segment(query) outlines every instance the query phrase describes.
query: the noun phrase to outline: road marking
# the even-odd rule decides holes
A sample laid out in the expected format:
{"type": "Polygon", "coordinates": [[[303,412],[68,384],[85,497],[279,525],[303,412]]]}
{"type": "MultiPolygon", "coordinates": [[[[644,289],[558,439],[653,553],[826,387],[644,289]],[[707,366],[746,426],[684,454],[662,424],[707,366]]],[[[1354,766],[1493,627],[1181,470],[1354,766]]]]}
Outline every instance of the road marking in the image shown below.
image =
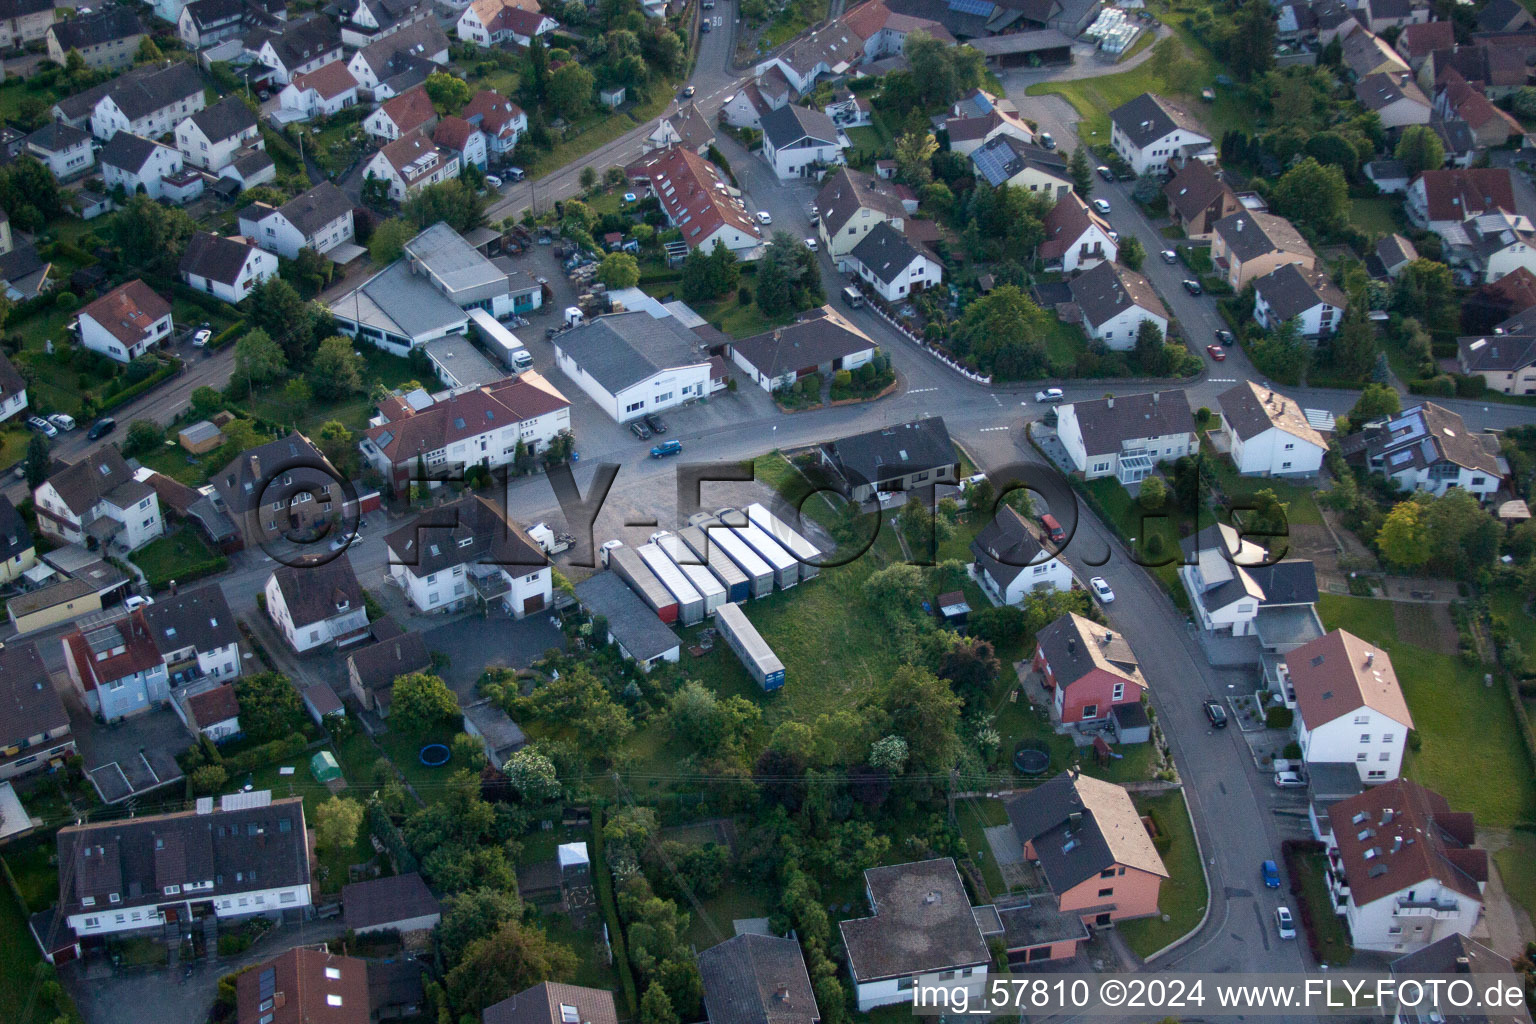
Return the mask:
{"type": "Polygon", "coordinates": [[[1208,382],[1215,383],[1236,383],[1236,378],[1208,378],[1208,382]]]}
{"type": "Polygon", "coordinates": [[[929,388],[913,389],[908,392],[908,394],[913,394],[937,391],[938,387],[927,387],[929,388]]]}
{"type": "Polygon", "coordinates": [[[980,428],[978,432],[990,432],[1011,430],[1011,428],[1007,426],[998,426],[1000,427],[980,428]]]}

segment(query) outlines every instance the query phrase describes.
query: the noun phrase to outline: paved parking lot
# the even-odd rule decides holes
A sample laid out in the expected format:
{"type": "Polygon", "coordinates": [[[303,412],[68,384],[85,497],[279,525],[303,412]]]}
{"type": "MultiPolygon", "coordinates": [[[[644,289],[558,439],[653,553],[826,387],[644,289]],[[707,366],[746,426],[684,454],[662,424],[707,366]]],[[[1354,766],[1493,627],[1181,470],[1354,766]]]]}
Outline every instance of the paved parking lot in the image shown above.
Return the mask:
{"type": "Polygon", "coordinates": [[[465,704],[478,698],[474,687],[481,674],[489,667],[526,668],[552,647],[564,650],[565,637],[546,614],[537,614],[518,621],[501,617],[488,620],[476,615],[470,615],[431,629],[423,629],[423,637],[430,651],[447,655],[451,662],[440,674],[465,704]]]}

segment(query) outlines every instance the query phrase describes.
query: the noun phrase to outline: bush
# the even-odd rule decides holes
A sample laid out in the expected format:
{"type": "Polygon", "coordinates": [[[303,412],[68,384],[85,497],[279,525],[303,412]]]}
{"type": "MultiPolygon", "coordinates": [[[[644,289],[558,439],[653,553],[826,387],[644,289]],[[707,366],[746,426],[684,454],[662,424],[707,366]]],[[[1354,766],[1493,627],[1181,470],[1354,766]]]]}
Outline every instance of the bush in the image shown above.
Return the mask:
{"type": "Polygon", "coordinates": [[[1454,397],[1456,393],[1456,385],[1454,379],[1448,374],[1442,373],[1429,378],[1410,382],[1409,387],[1409,392],[1437,397],[1454,397]]]}
{"type": "Polygon", "coordinates": [[[737,300],[739,305],[744,306],[750,305],[752,301],[752,294],[750,290],[747,286],[743,285],[737,289],[737,300]]]}
{"type": "Polygon", "coordinates": [[[1280,755],[1282,759],[1291,760],[1299,760],[1302,756],[1302,752],[1299,743],[1292,741],[1283,748],[1280,755]]]}
{"type": "Polygon", "coordinates": [[[1265,726],[1272,729],[1288,729],[1293,725],[1294,715],[1293,710],[1282,705],[1268,707],[1265,713],[1265,726]]]}
{"type": "Polygon", "coordinates": [[[80,300],[74,293],[67,291],[62,291],[55,294],[54,299],[54,304],[56,309],[67,312],[76,309],[79,305],[80,300]]]}

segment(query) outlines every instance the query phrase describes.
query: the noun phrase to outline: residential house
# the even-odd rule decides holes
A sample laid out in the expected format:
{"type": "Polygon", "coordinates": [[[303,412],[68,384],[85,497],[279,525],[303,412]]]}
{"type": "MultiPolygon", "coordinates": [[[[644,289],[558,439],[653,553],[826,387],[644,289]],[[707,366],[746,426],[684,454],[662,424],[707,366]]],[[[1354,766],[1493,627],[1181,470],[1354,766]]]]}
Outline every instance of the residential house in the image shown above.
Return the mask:
{"type": "Polygon", "coordinates": [[[36,547],[30,530],[8,498],[0,494],[0,585],[9,585],[37,565],[36,547]]]}
{"type": "Polygon", "coordinates": [[[357,0],[340,24],[341,40],[344,46],[362,48],[397,34],[411,26],[431,20],[431,6],[416,0],[357,0]]]}
{"type": "Polygon", "coordinates": [[[364,709],[387,719],[392,701],[392,688],[395,680],[404,675],[432,671],[432,657],[420,633],[409,631],[385,638],[353,651],[347,658],[346,663],[349,690],[364,709]]]}
{"type": "Polygon", "coordinates": [[[145,34],[145,28],[134,11],[124,7],[108,7],[96,12],[56,22],[47,29],[46,38],[49,59],[63,67],[70,52],[79,52],[87,67],[97,70],[116,71],[131,67],[145,34]]]}
{"type": "MultiPolygon", "coordinates": [[[[52,264],[42,258],[36,244],[23,240],[21,243],[0,254],[0,280],[3,284],[5,297],[13,302],[26,301],[48,291],[54,283],[50,276],[52,264]]],[[[20,408],[13,400],[19,393],[14,388],[10,393],[12,399],[0,398],[0,420],[8,414],[3,411],[8,407],[15,411],[20,408]]]]}
{"type": "Polygon", "coordinates": [[[128,131],[146,138],[157,138],[170,133],[183,118],[204,108],[206,101],[201,77],[193,65],[177,63],[148,64],[133,68],[102,84],[58,102],[53,109],[55,119],[79,128],[88,127],[97,140],[108,141],[117,131],[128,131]]]}
{"type": "Polygon", "coordinates": [[[239,720],[240,708],[233,685],[209,680],[188,685],[173,695],[170,701],[172,708],[195,739],[205,737],[217,744],[236,738],[242,732],[239,720]]]}
{"type": "Polygon", "coordinates": [[[715,133],[708,119],[703,116],[694,103],[689,102],[670,117],[659,119],[655,128],[646,138],[643,145],[646,152],[680,145],[702,157],[715,141],[715,133]]]}
{"type": "Polygon", "coordinates": [[[0,648],[0,780],[7,780],[36,771],[52,768],[77,752],[69,718],[40,653],[34,643],[13,641],[0,648]]]}
{"type": "Polygon", "coordinates": [[[1337,802],[1328,812],[1335,825],[1327,845],[1329,892],[1349,927],[1352,943],[1356,949],[1395,952],[1418,951],[1444,938],[1469,934],[1481,921],[1490,866],[1487,851],[1476,846],[1474,818],[1470,812],[1453,812],[1445,798],[1409,779],[1397,779],[1337,802]]]}
{"type": "Polygon", "coordinates": [[[1379,422],[1364,425],[1362,429],[1342,440],[1341,449],[1347,460],[1364,465],[1371,471],[1385,474],[1406,490],[1419,490],[1439,496],[1454,488],[1466,490],[1481,501],[1496,493],[1507,470],[1496,435],[1473,432],[1466,427],[1461,416],[1432,402],[1425,402],[1379,422]]]}
{"type": "Polygon", "coordinates": [[[1440,140],[1445,154],[1445,163],[1449,168],[1463,169],[1470,168],[1477,159],[1479,153],[1470,128],[1465,122],[1458,120],[1448,120],[1432,115],[1430,126],[1440,140]]]}
{"type": "Polygon", "coordinates": [[[1217,221],[1213,231],[1211,255],[1218,271],[1236,292],[1241,292],[1248,284],[1286,264],[1297,264],[1310,273],[1316,268],[1316,255],[1292,224],[1284,218],[1272,214],[1245,209],[1217,221]]]}
{"type": "Polygon", "coordinates": [[[95,151],[91,134],[65,123],[54,122],[40,128],[26,137],[24,144],[24,152],[42,162],[59,181],[65,181],[87,172],[95,166],[95,151]]]}
{"type": "Polygon", "coordinates": [[[819,1024],[820,1013],[798,940],[766,934],[740,933],[697,954],[704,1008],[712,1024],[819,1024]]]}
{"type": "Polygon", "coordinates": [[[1408,24],[1398,36],[1395,48],[1416,75],[1420,71],[1424,63],[1434,51],[1454,49],[1455,43],[1454,24],[1447,20],[1408,24]]]}
{"type": "Polygon", "coordinates": [[[204,678],[227,682],[241,675],[240,634],[235,618],[218,583],[211,583],[193,589],[158,595],[154,604],[143,606],[142,611],[152,640],[166,664],[171,687],[178,687],[204,678]]]}
{"type": "Polygon", "coordinates": [[[708,253],[722,245],[740,257],[754,256],[763,243],[761,231],[745,208],[738,190],[732,189],[714,165],[685,146],[674,146],[645,156],[625,168],[626,178],[639,190],[645,190],[658,199],[670,225],[679,229],[688,247],[708,253]]]}
{"type": "Polygon", "coordinates": [[[1312,0],[1312,13],[1316,20],[1316,30],[1319,46],[1327,46],[1335,39],[1341,39],[1361,27],[1352,9],[1345,0],[1312,0]]]}
{"type": "Polygon", "coordinates": [[[1378,239],[1372,253],[1366,260],[1367,269],[1371,276],[1378,280],[1394,280],[1411,263],[1418,259],[1419,255],[1413,243],[1401,234],[1394,233],[1378,239]]]}
{"type": "Polygon", "coordinates": [[[388,572],[414,608],[421,612],[451,612],[483,601],[487,607],[494,601],[517,619],[547,608],[552,595],[551,568],[544,550],[493,501],[474,495],[422,513],[415,520],[386,537],[388,572]]]}
{"type": "Polygon", "coordinates": [[[116,288],[92,302],[81,311],[78,321],[78,337],[81,345],[124,364],[169,341],[173,331],[171,305],[140,280],[136,279],[116,288]]]}
{"type": "Polygon", "coordinates": [[[1432,103],[1414,80],[1409,71],[1375,72],[1358,80],[1354,86],[1355,97],[1365,109],[1376,114],[1385,128],[1401,128],[1410,125],[1427,125],[1431,119],[1432,103]]]}
{"type": "Polygon", "coordinates": [[[1357,82],[1376,74],[1405,74],[1410,72],[1408,65],[1385,41],[1370,31],[1352,31],[1343,37],[1342,47],[1342,59],[1346,70],[1350,71],[1357,82]]]}
{"type": "Polygon", "coordinates": [[[235,1010],[239,1024],[269,1021],[274,1024],[368,1024],[373,1019],[370,1014],[370,964],[364,960],[330,953],[326,945],[315,947],[296,946],[265,962],[252,965],[237,976],[235,1010]]]}
{"type": "Polygon", "coordinates": [[[903,227],[908,211],[897,189],[893,184],[848,167],[839,167],[817,194],[816,204],[819,215],[817,229],[821,244],[843,272],[849,270],[843,261],[877,224],[890,222],[899,232],[903,227]]]}
{"type": "Polygon", "coordinates": [[[612,992],[605,990],[550,981],[545,981],[485,1008],[482,1013],[482,1024],[568,1024],[573,1019],[583,1024],[619,1024],[612,992]]]}
{"type": "Polygon", "coordinates": [[[1491,283],[1507,276],[1517,269],[1536,270],[1536,231],[1527,217],[1499,210],[1471,217],[1457,228],[1449,228],[1441,233],[1443,259],[1454,269],[1459,280],[1471,283],[1491,283]]]}
{"type": "MultiPolygon", "coordinates": [[[[260,916],[297,919],[310,911],[312,891],[307,833],[301,797],[272,799],[269,791],[222,796],[217,805],[208,797],[197,810],[112,819],[63,827],[56,836],[60,881],[57,915],[78,939],[140,931],[163,935],[167,921],[180,925],[205,918],[214,924],[202,926],[206,935],[216,937],[218,923],[260,916]]],[[[265,972],[253,969],[242,976],[255,988],[265,972]]]]}
{"type": "Polygon", "coordinates": [[[773,110],[790,102],[791,94],[788,84],[778,66],[774,64],[765,75],[747,84],[740,90],[726,99],[720,115],[726,123],[734,127],[760,129],[762,116],[773,110]],[[765,81],[770,84],[765,89],[765,81]]]}
{"type": "Polygon", "coordinates": [[[941,417],[928,417],[836,439],[820,445],[821,465],[834,473],[834,482],[850,501],[861,504],[874,498],[881,492],[910,491],[938,484],[957,485],[959,478],[959,465],[946,425],[941,417]]]}
{"type": "Polygon", "coordinates": [[[544,35],[558,27],[558,22],[541,11],[536,0],[473,0],[458,20],[455,30],[459,39],[486,47],[497,46],[510,42],[523,47],[528,46],[534,37],[544,35]]]}
{"type": "Polygon", "coordinates": [[[793,386],[802,377],[814,374],[830,375],[840,370],[854,370],[870,362],[878,350],[876,343],[865,333],[828,305],[802,315],[796,322],[727,345],[727,356],[747,373],[748,379],[770,392],[793,386]]]}
{"type": "Polygon", "coordinates": [[[249,148],[264,149],[264,141],[261,136],[255,115],[239,96],[229,96],[182,121],[176,127],[177,146],[187,163],[217,174],[234,161],[241,152],[249,148]]]}
{"type": "Polygon", "coordinates": [[[488,167],[488,149],[485,134],[459,116],[449,116],[440,120],[432,132],[433,141],[442,150],[458,158],[463,165],[476,167],[483,171],[488,167]]]}
{"type": "Polygon", "coordinates": [[[527,117],[525,112],[516,104],[491,90],[480,90],[465,108],[461,116],[486,134],[490,154],[494,163],[500,164],[513,152],[520,137],[527,129],[527,117]]]}
{"type": "Polygon", "coordinates": [[[461,170],[459,158],[440,149],[428,139],[417,137],[402,137],[386,145],[373,156],[366,166],[364,176],[381,179],[387,183],[390,198],[400,203],[427,186],[456,178],[461,170]]]}
{"type": "Polygon", "coordinates": [[[342,58],[343,48],[336,25],[323,15],[287,23],[278,30],[265,30],[259,33],[260,46],[247,45],[255,54],[258,62],[271,70],[271,79],[279,85],[287,85],[295,76],[309,72],[342,58]]]}
{"type": "Polygon", "coordinates": [[[839,128],[862,127],[871,125],[873,121],[873,105],[867,97],[859,96],[845,90],[840,90],[834,94],[831,102],[823,106],[822,110],[839,128]]]}
{"type": "Polygon", "coordinates": [[[234,160],[220,171],[220,180],[216,187],[226,188],[226,183],[233,183],[232,195],[274,181],[276,177],[275,161],[264,149],[248,147],[237,152],[234,160]]]}
{"type": "Polygon", "coordinates": [[[1503,334],[1459,338],[1457,363],[1461,374],[1482,376],[1489,390],[1506,394],[1527,395],[1536,394],[1536,334],[1503,334]]]}
{"type": "Polygon", "coordinates": [[[1215,523],[1180,542],[1183,562],[1177,571],[1201,629],[1231,637],[1256,636],[1263,652],[1259,659],[1265,666],[1266,680],[1292,706],[1295,697],[1286,687],[1279,660],[1284,654],[1324,635],[1315,607],[1318,594],[1314,564],[1304,559],[1274,559],[1263,547],[1247,539],[1225,523],[1215,523]]]}
{"type": "Polygon", "coordinates": [[[1052,551],[1048,551],[1037,536],[1036,528],[1010,505],[1000,503],[992,520],[977,535],[970,545],[975,567],[975,578],[988,598],[998,604],[1019,605],[1029,593],[1052,590],[1066,592],[1073,588],[1074,576],[1069,566],[1052,551]]]}
{"type": "Polygon", "coordinates": [[[1006,134],[1026,144],[1035,144],[1035,134],[1026,122],[1015,113],[994,106],[991,110],[979,115],[957,116],[944,119],[943,129],[948,136],[951,151],[963,156],[968,156],[976,149],[1000,135],[1006,134]]]}
{"type": "Polygon", "coordinates": [[[953,858],[938,859],[866,869],[864,874],[871,915],[839,922],[860,1013],[866,1013],[878,1006],[912,1002],[914,987],[943,986],[947,989],[965,988],[973,1000],[982,996],[992,958],[953,858]]]}
{"type": "Polygon", "coordinates": [[[432,127],[436,124],[438,117],[424,85],[410,90],[385,102],[364,120],[364,127],[370,137],[381,143],[397,140],[418,132],[430,136],[432,127]]]}
{"type": "Polygon", "coordinates": [[[359,84],[345,62],[338,59],[311,72],[296,75],[278,94],[279,106],[284,110],[295,111],[307,118],[330,116],[359,103],[359,84]]]}
{"type": "Polygon", "coordinates": [[[863,41],[842,18],[796,40],[773,56],[759,63],[754,70],[755,77],[761,79],[772,69],[777,69],[798,96],[803,97],[811,92],[818,77],[844,75],[863,58],[863,41]]]}
{"type": "Polygon", "coordinates": [[[600,316],[552,338],[557,367],[617,422],[624,423],[652,412],[661,412],[706,396],[709,392],[711,369],[700,338],[673,317],[657,318],[642,310],[600,316]]]}
{"type": "Polygon", "coordinates": [[[119,618],[76,629],[62,638],[65,668],[71,681],[90,712],[109,722],[146,711],[168,700],[170,695],[166,664],[153,639],[142,609],[119,618]]]}
{"type": "Polygon", "coordinates": [[[1497,148],[1505,145],[1512,136],[1523,137],[1525,132],[1519,121],[1507,112],[1497,107],[1484,93],[1468,83],[1456,68],[1448,67],[1440,72],[1434,102],[1435,113],[1446,119],[1462,120],[1471,129],[1476,145],[1483,148],[1497,148]]]}
{"type": "Polygon", "coordinates": [[[1169,172],[1186,160],[1209,151],[1213,138],[1200,122],[1180,106],[1152,93],[1144,93],[1111,111],[1111,147],[1138,174],[1169,172]]]}
{"type": "Polygon", "coordinates": [[[1136,655],[1124,637],[1077,614],[1069,612],[1043,628],[1037,636],[1033,664],[1051,698],[1051,716],[1058,732],[1134,731],[1147,729],[1147,718],[1140,702],[1148,686],[1136,655]]]}
{"type": "Polygon", "coordinates": [[[943,266],[927,249],[914,244],[887,221],[876,225],[851,251],[844,262],[852,273],[885,302],[895,304],[928,287],[942,284],[943,266]]]}
{"type": "Polygon", "coordinates": [[[994,188],[1005,184],[1032,192],[1039,192],[1058,198],[1073,190],[1072,180],[1066,166],[1066,158],[1055,151],[1025,143],[1008,134],[999,134],[970,153],[970,159],[977,175],[994,188]]]}
{"type": "Polygon", "coordinates": [[[947,28],[939,21],[906,13],[898,13],[881,0],[875,0],[850,10],[842,16],[841,21],[852,34],[862,41],[862,59],[864,64],[904,54],[905,41],[912,32],[920,32],[934,39],[953,45],[956,41],[947,28]]]}
{"type": "Polygon", "coordinates": [[[1216,222],[1244,208],[1233,191],[1210,166],[1200,160],[1189,160],[1176,172],[1163,191],[1167,200],[1170,219],[1190,238],[1208,238],[1216,222]]]}
{"type": "Polygon", "coordinates": [[[1536,17],[1515,0],[1490,0],[1476,15],[1476,27],[1479,32],[1488,33],[1511,33],[1530,29],[1536,26],[1536,17]]]}
{"type": "MultiPolygon", "coordinates": [[[[1481,987],[1498,983],[1493,976],[1506,974],[1510,958],[1459,932],[1453,932],[1391,962],[1390,969],[1395,978],[1422,977],[1427,974],[1467,974],[1474,985],[1481,987]]],[[[1453,1006],[1448,994],[1434,998],[1417,1010],[1403,1008],[1394,1016],[1392,1024],[1434,1024],[1435,1019],[1457,1018],[1460,1024],[1523,1024],[1520,1010],[1475,1010],[1453,1006]]]]}
{"type": "Polygon", "coordinates": [[[431,892],[419,873],[415,871],[403,874],[387,876],[342,886],[343,920],[347,930],[360,935],[384,931],[393,931],[408,939],[430,933],[441,920],[441,904],[431,892]]]}
{"type": "Polygon", "coordinates": [[[423,466],[432,481],[444,476],[456,478],[469,466],[478,465],[492,469],[515,464],[519,444],[526,459],[537,459],[559,434],[570,430],[570,404],[566,397],[538,372],[530,370],[488,385],[429,397],[420,392],[384,398],[359,444],[365,460],[400,492],[414,480],[423,466]]]}
{"type": "Polygon", "coordinates": [[[274,0],[270,5],[254,0],[195,0],[183,6],[176,22],[178,35],[191,49],[198,50],[243,36],[248,30],[260,28],[274,29],[286,18],[285,0],[274,0]]]}
{"type": "Polygon", "coordinates": [[[817,177],[829,166],[844,163],[844,150],[849,144],[846,137],[822,111],[790,104],[769,112],[762,117],[763,155],[781,181],[799,177],[817,177]]]}
{"type": "Polygon", "coordinates": [[[1125,351],[1133,348],[1142,322],[1152,322],[1165,336],[1169,325],[1169,314],[1149,282],[1143,275],[1112,262],[1102,261],[1068,282],[1072,301],[1081,312],[1083,325],[1090,338],[1102,342],[1111,349],[1125,351]]]}
{"type": "MultiPolygon", "coordinates": [[[[23,412],[28,406],[26,380],[10,359],[0,351],[0,423],[23,412]]],[[[0,569],[0,583],[8,582],[0,569]]]]}
{"type": "Polygon", "coordinates": [[[1422,25],[1429,22],[1433,13],[1431,4],[1426,0],[1363,0],[1357,10],[1365,16],[1361,21],[1370,32],[1379,34],[1391,29],[1403,30],[1412,25],[1422,25]]]}
{"type": "Polygon", "coordinates": [[[340,481],[344,478],[304,434],[296,432],[241,453],[210,477],[217,505],[239,529],[244,546],[255,548],[278,542],[286,536],[308,532],[317,533],[341,522],[345,497],[340,481]]]}
{"type": "Polygon", "coordinates": [[[258,245],[287,259],[295,259],[301,249],[308,248],[322,254],[341,244],[353,242],[354,237],[353,202],[337,186],[324,182],[277,208],[258,202],[241,210],[238,219],[240,233],[255,240],[258,245]]]}
{"type": "Polygon", "coordinates": [[[1089,269],[1105,261],[1112,263],[1118,259],[1118,245],[1107,222],[1095,212],[1074,192],[1060,197],[1043,219],[1044,237],[1037,250],[1038,257],[1043,260],[1048,270],[1058,270],[1069,274],[1089,269]]]}
{"type": "Polygon", "coordinates": [[[1521,334],[1536,330],[1536,316],[1529,311],[1536,310],[1536,275],[1521,266],[1501,279],[1481,286],[1464,299],[1462,307],[1462,330],[1489,333],[1500,331],[1510,334],[1521,334]]]}
{"type": "Polygon", "coordinates": [[[1510,172],[1503,168],[1449,168],[1424,171],[1414,179],[1407,192],[1405,210],[1410,221],[1416,226],[1438,234],[1460,225],[1473,216],[1498,210],[1516,211],[1510,172]]]}
{"type": "Polygon", "coordinates": [[[124,552],[132,552],[160,536],[165,531],[158,500],[153,489],[136,480],[117,448],[109,444],[96,448],[79,461],[51,475],[33,492],[39,530],[44,536],[60,544],[84,544],[88,536],[124,552]]]}
{"type": "Polygon", "coordinates": [[[1377,186],[1378,190],[1385,194],[1396,194],[1406,192],[1411,179],[1404,164],[1393,158],[1384,158],[1368,162],[1362,169],[1363,175],[1377,186]]]}
{"type": "Polygon", "coordinates": [[[55,17],[53,0],[5,0],[0,5],[0,47],[8,50],[43,39],[47,31],[54,23],[55,17]]]}
{"type": "Polygon", "coordinates": [[[415,22],[362,48],[351,57],[348,67],[360,88],[377,100],[387,100],[423,83],[430,73],[447,62],[449,45],[447,36],[432,18],[415,22]]]}
{"type": "Polygon", "coordinates": [[[1254,280],[1255,294],[1253,317],[1265,329],[1272,330],[1283,323],[1295,321],[1300,336],[1309,339],[1320,339],[1331,335],[1340,325],[1349,299],[1324,270],[1305,271],[1296,263],[1286,263],[1276,270],[1254,280]]]}
{"type": "Polygon", "coordinates": [[[1157,462],[1169,462],[1200,449],[1187,396],[1182,389],[1070,403],[1058,407],[1058,435],[1075,468],[1089,480],[1112,475],[1125,484],[1138,482],[1151,474],[1157,462]]]}
{"type": "Polygon", "coordinates": [[[1276,19],[1276,39],[1282,43],[1294,43],[1311,37],[1315,39],[1318,31],[1317,15],[1311,4],[1300,0],[1279,4],[1276,19]]]}
{"type": "Polygon", "coordinates": [[[183,169],[182,153],[175,149],[125,131],[116,133],[101,151],[101,159],[103,182],[110,189],[121,185],[129,196],[142,194],[154,199],[169,198],[170,182],[176,181],[183,169]]]}
{"type": "Polygon", "coordinates": [[[1297,737],[1306,763],[1353,763],[1362,782],[1383,783],[1398,778],[1409,731],[1414,725],[1388,653],[1344,630],[1337,629],[1286,654],[1282,671],[1283,693],[1294,694],[1297,737]]]}
{"type": "Polygon", "coordinates": [[[1006,802],[1009,822],[1028,860],[1037,863],[1062,912],[1079,914],[1084,922],[1100,926],[1157,914],[1161,883],[1170,876],[1130,795],[1120,786],[1079,774],[1074,768],[1006,802]]]}
{"type": "Polygon", "coordinates": [[[282,565],[271,573],[265,585],[266,613],[292,648],[299,653],[333,644],[340,649],[369,637],[367,613],[362,590],[346,553],[329,561],[301,567],[282,565]]]}
{"type": "Polygon", "coordinates": [[[1312,426],[1298,402],[1270,388],[1247,380],[1218,395],[1220,431],[1239,474],[1247,476],[1311,475],[1318,472],[1327,451],[1327,440],[1312,426]]]}

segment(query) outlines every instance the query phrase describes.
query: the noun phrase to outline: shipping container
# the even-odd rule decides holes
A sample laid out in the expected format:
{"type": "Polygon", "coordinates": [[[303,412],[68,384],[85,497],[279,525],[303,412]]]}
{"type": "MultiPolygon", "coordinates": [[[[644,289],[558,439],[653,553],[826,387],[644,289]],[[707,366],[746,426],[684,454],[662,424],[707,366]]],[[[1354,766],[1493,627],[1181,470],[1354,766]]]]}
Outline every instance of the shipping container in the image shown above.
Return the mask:
{"type": "Polygon", "coordinates": [[[671,624],[677,622],[679,615],[678,601],[648,567],[645,562],[634,549],[622,546],[603,549],[605,563],[651,608],[664,623],[671,624]]]}
{"type": "Polygon", "coordinates": [[[690,526],[677,533],[683,543],[700,562],[706,562],[710,571],[726,590],[725,602],[744,602],[752,597],[751,582],[746,575],[718,546],[709,544],[703,529],[696,526],[690,526]]]}
{"type": "Polygon", "coordinates": [[[743,540],[713,517],[705,516],[699,519],[694,527],[704,533],[711,548],[721,551],[744,573],[751,583],[751,591],[754,598],[766,597],[773,590],[775,579],[773,567],[764,560],[743,540]]]}
{"type": "Polygon", "coordinates": [[[819,574],[819,560],[821,553],[818,548],[803,535],[760,503],[753,503],[744,510],[752,523],[766,532],[799,562],[799,573],[802,581],[813,579],[819,574]]]}
{"type": "Polygon", "coordinates": [[[773,568],[775,584],[782,590],[795,586],[800,581],[799,562],[769,535],[748,520],[739,510],[723,509],[716,513],[722,523],[773,568]]]}
{"type": "Polygon", "coordinates": [[[468,314],[486,348],[510,371],[519,372],[531,364],[531,357],[520,339],[483,309],[471,308],[468,314]]]}
{"type": "Polygon", "coordinates": [[[684,575],[704,599],[704,616],[713,616],[719,606],[727,601],[727,589],[676,535],[665,530],[653,535],[651,540],[684,575]]]}
{"type": "Polygon", "coordinates": [[[694,625],[702,621],[705,615],[704,597],[689,581],[687,576],[654,544],[647,544],[635,549],[646,565],[677,601],[678,621],[685,626],[694,625]]]}
{"type": "Polygon", "coordinates": [[[745,615],[740,606],[734,603],[726,603],[717,610],[716,623],[721,635],[737,655],[748,672],[765,691],[777,690],[784,685],[785,671],[782,663],[745,615]]]}

